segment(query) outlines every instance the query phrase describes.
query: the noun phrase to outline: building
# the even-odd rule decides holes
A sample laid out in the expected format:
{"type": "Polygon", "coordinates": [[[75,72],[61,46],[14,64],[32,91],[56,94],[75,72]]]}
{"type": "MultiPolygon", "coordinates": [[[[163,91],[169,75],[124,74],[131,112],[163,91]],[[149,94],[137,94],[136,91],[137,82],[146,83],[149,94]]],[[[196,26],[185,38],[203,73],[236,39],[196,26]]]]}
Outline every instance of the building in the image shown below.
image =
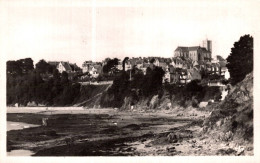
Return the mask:
{"type": "Polygon", "coordinates": [[[203,40],[202,45],[202,47],[207,48],[205,49],[212,53],[212,41],[207,39],[205,40],[203,40]]]}
{"type": "Polygon", "coordinates": [[[196,68],[192,68],[194,69],[188,69],[187,71],[188,77],[188,81],[186,82],[189,82],[193,80],[201,80],[202,78],[200,73],[198,69],[196,68]]]}
{"type": "Polygon", "coordinates": [[[59,62],[55,61],[51,61],[47,63],[49,64],[56,67],[58,69],[59,73],[62,73],[64,71],[68,73],[72,73],[78,71],[80,68],[75,64],[76,63],[72,64],[68,62],[61,61],[59,62]]]}
{"type": "Polygon", "coordinates": [[[211,60],[212,48],[212,42],[209,40],[205,40],[207,41],[203,41],[203,46],[193,46],[189,47],[179,46],[175,49],[174,53],[174,57],[180,57],[186,59],[190,58],[193,61],[209,61],[211,60]]]}
{"type": "Polygon", "coordinates": [[[69,63],[70,62],[60,62],[57,67],[58,71],[61,73],[64,71],[68,73],[71,73],[72,71],[72,69],[69,63]]]}

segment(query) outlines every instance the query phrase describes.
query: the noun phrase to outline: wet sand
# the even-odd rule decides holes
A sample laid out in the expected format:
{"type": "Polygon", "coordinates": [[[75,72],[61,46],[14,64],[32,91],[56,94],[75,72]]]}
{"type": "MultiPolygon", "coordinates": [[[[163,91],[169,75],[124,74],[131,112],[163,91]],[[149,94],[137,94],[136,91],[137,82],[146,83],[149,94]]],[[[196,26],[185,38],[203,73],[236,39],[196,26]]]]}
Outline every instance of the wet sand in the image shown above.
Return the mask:
{"type": "MultiPolygon", "coordinates": [[[[156,111],[152,110],[144,111],[120,112],[115,109],[103,109],[73,110],[68,108],[65,110],[47,110],[25,109],[23,114],[20,109],[18,113],[13,110],[7,114],[7,120],[14,122],[21,122],[30,124],[39,125],[38,127],[27,128],[19,130],[12,130],[7,132],[7,150],[28,150],[34,152],[33,156],[151,156],[197,155],[217,155],[219,150],[227,151],[231,148],[236,150],[236,145],[231,143],[216,142],[211,136],[202,134],[202,126],[204,118],[210,115],[208,111],[200,111],[194,108],[178,109],[156,111]],[[41,126],[42,118],[48,118],[48,126],[41,126]],[[168,140],[169,134],[174,134],[177,138],[172,140],[168,140]]],[[[252,150],[245,154],[252,155],[252,150]]],[[[234,152],[227,155],[235,155],[234,152]]],[[[20,152],[15,155],[23,155],[20,152]]]]}

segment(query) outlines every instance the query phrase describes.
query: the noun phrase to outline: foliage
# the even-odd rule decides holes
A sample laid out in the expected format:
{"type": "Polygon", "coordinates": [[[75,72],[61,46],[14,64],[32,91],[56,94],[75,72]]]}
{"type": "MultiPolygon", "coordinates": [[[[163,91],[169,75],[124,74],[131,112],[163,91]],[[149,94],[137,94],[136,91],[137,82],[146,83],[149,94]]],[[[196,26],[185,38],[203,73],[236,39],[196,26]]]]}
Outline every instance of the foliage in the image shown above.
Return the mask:
{"type": "Polygon", "coordinates": [[[44,60],[43,59],[41,60],[36,64],[36,69],[35,67],[36,71],[37,71],[42,74],[45,73],[52,73],[56,68],[56,67],[51,65],[44,60]]]}
{"type": "Polygon", "coordinates": [[[34,69],[33,62],[34,61],[30,58],[24,58],[26,59],[22,59],[15,61],[7,61],[7,68],[6,70],[7,74],[16,75],[20,75],[28,73],[34,69]]]}
{"type": "Polygon", "coordinates": [[[115,59],[107,59],[107,63],[103,66],[103,72],[105,73],[109,73],[117,64],[118,66],[119,59],[117,58],[113,58],[115,59]]]}
{"type": "Polygon", "coordinates": [[[16,61],[8,61],[7,64],[7,105],[18,103],[21,105],[26,106],[28,102],[36,101],[34,102],[39,103],[50,105],[62,106],[72,104],[75,99],[79,93],[80,89],[80,85],[71,83],[68,79],[68,74],[65,72],[60,74],[57,69],[53,70],[52,74],[52,78],[46,81],[42,80],[41,73],[47,72],[41,68],[42,64],[44,68],[45,65],[49,66],[42,60],[40,61],[36,69],[32,69],[33,65],[30,65],[34,62],[30,59],[24,59],[16,61]]]}
{"type": "Polygon", "coordinates": [[[146,97],[150,97],[154,95],[159,93],[162,88],[162,80],[164,73],[163,69],[160,67],[156,67],[155,65],[154,69],[151,69],[150,72],[145,75],[141,71],[136,68],[132,69],[131,72],[131,79],[133,80],[130,80],[130,71],[124,72],[126,71],[122,71],[120,75],[113,80],[113,85],[109,88],[107,93],[102,96],[101,101],[101,105],[107,107],[121,107],[123,104],[126,97],[131,97],[129,98],[134,101],[129,102],[133,103],[137,101],[142,96],[146,97]]]}
{"type": "Polygon", "coordinates": [[[227,67],[230,73],[230,80],[232,85],[234,85],[239,82],[242,81],[247,74],[253,71],[253,37],[249,35],[245,35],[241,37],[239,41],[234,43],[234,47],[232,49],[231,47],[231,52],[227,59],[227,67]]]}

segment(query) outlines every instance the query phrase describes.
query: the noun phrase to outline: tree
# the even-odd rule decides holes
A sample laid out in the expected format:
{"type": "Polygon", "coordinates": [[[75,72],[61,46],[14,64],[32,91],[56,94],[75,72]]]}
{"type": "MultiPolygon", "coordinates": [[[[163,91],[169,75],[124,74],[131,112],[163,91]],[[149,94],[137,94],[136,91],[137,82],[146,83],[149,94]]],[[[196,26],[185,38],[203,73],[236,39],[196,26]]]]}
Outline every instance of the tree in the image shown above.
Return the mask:
{"type": "Polygon", "coordinates": [[[61,84],[63,85],[67,85],[69,83],[68,74],[67,72],[63,71],[61,75],[61,84]]]}
{"type": "Polygon", "coordinates": [[[46,73],[48,70],[50,66],[44,59],[40,60],[36,65],[36,71],[42,74],[42,73],[46,73]]]}
{"type": "Polygon", "coordinates": [[[230,73],[230,80],[232,85],[234,85],[239,82],[242,81],[247,74],[253,71],[253,37],[249,35],[245,35],[241,37],[239,41],[234,43],[234,47],[232,49],[231,47],[231,52],[227,59],[227,67],[230,73]]]}
{"type": "Polygon", "coordinates": [[[22,74],[22,70],[18,62],[16,61],[7,61],[7,70],[6,68],[7,74],[12,74],[21,75],[22,74]]]}
{"type": "Polygon", "coordinates": [[[24,58],[26,59],[21,59],[17,61],[19,63],[23,73],[27,73],[33,70],[34,69],[33,60],[30,58],[24,58]]]}
{"type": "Polygon", "coordinates": [[[115,59],[109,60],[107,61],[106,65],[103,66],[103,72],[106,73],[110,72],[117,64],[118,66],[119,59],[117,58],[113,58],[115,59]]]}

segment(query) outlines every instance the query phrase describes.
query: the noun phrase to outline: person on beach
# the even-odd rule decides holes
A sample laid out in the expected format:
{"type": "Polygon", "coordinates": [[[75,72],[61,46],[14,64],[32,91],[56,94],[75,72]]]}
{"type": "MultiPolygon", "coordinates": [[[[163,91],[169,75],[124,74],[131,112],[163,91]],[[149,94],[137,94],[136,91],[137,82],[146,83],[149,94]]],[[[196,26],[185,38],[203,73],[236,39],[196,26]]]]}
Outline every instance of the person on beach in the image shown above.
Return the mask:
{"type": "Polygon", "coordinates": [[[48,118],[42,118],[42,124],[43,126],[47,126],[47,122],[48,118]]]}

